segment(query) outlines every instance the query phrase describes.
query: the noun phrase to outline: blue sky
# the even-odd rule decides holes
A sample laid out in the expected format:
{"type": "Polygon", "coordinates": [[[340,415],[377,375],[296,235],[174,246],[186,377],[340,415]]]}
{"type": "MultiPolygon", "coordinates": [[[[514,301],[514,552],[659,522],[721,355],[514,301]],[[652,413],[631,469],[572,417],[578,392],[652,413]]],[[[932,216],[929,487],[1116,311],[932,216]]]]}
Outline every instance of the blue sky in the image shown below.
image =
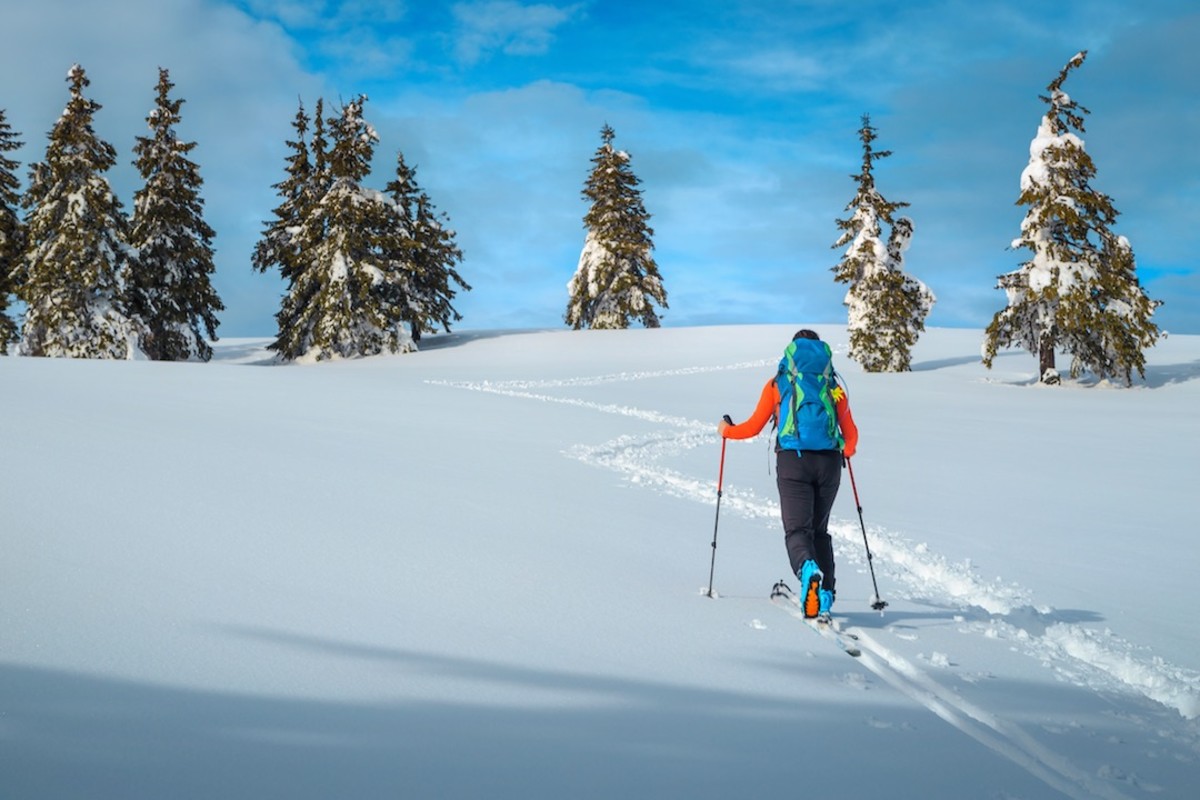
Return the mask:
{"type": "Polygon", "coordinates": [[[152,106],[158,66],[168,68],[184,105],[180,136],[197,143],[208,222],[217,230],[217,289],[226,305],[220,336],[271,336],[283,286],[277,276],[252,272],[249,255],[274,205],[296,107],[367,93],[366,116],[382,137],[370,186],[384,187],[400,150],[439,209],[448,214],[466,256],[460,271],[473,288],[454,302],[464,319],[455,329],[561,327],[569,281],[584,243],[582,188],[604,124],[611,124],[642,185],[670,307],[662,314],[664,325],[844,322],[843,286],[832,281],[838,231],[861,159],[860,119],[870,113],[880,147],[894,152],[875,169],[879,188],[889,200],[907,202],[916,230],[905,269],[928,284],[939,298],[928,325],[983,328],[1005,303],[994,277],[1016,268],[1026,253],[1007,249],[1023,217],[1014,200],[1044,105],[1037,97],[1076,51],[1088,49],[1089,58],[1065,89],[1091,112],[1083,139],[1099,170],[1094,186],[1112,196],[1149,296],[1166,302],[1155,318],[1166,331],[1200,334],[1200,47],[1200,13],[1193,0],[998,2],[992,0],[885,2],[679,0],[620,2],[199,0],[124,0],[119,8],[80,0],[43,0],[1,12],[0,106],[26,146],[16,154],[23,167],[44,157],[46,136],[67,100],[66,72],[74,62],[86,67],[100,110],[95,128],[122,156],[109,177],[128,209],[138,182],[131,149],[152,106]]]}

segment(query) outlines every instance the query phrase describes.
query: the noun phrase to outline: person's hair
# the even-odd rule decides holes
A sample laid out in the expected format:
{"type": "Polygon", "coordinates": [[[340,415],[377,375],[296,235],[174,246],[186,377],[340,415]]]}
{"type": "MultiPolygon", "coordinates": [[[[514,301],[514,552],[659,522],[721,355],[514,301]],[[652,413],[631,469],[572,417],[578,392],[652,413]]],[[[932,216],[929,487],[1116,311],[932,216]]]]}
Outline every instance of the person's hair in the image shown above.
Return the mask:
{"type": "Polygon", "coordinates": [[[794,335],[793,340],[804,339],[819,340],[819,337],[817,333],[810,329],[801,329],[794,335]]]}

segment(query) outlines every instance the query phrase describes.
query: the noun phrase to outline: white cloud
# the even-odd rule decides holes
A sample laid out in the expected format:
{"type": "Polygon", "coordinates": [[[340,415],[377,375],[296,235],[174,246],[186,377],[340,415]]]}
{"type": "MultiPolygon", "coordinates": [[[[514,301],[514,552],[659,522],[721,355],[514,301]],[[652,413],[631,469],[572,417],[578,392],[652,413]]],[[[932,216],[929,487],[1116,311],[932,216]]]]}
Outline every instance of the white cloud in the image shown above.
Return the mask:
{"type": "Polygon", "coordinates": [[[415,45],[408,33],[412,26],[406,24],[409,11],[405,3],[386,0],[326,0],[322,2],[283,0],[242,0],[247,12],[257,19],[280,26],[293,38],[297,51],[311,68],[325,71],[343,80],[357,82],[373,76],[394,74],[413,64],[415,45]]]}
{"type": "Polygon", "coordinates": [[[346,28],[358,28],[365,25],[389,25],[402,21],[408,13],[408,5],[400,0],[242,0],[242,4],[250,14],[261,19],[273,20],[291,31],[309,31],[313,30],[340,31],[346,28]]]}
{"type": "Polygon", "coordinates": [[[770,91],[809,91],[819,87],[828,79],[829,71],[823,59],[805,55],[790,49],[774,49],[739,55],[724,62],[725,66],[743,78],[759,84],[766,83],[770,91]]]}
{"type": "Polygon", "coordinates": [[[510,55],[538,55],[546,52],[555,39],[555,29],[569,21],[583,6],[574,5],[563,8],[546,4],[525,5],[511,0],[490,0],[480,3],[458,3],[453,6],[453,13],[458,25],[455,52],[461,62],[468,65],[484,60],[497,51],[510,55]]]}

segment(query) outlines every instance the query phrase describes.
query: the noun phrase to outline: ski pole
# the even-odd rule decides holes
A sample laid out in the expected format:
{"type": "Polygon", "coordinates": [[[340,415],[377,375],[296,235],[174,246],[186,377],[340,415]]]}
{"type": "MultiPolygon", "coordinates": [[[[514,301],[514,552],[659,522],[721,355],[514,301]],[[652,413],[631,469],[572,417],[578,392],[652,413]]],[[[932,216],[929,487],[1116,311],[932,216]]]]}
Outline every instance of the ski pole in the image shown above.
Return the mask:
{"type": "MultiPolygon", "coordinates": [[[[712,553],[710,568],[710,575],[707,593],[708,597],[713,598],[713,580],[715,568],[715,559],[717,544],[717,535],[720,505],[722,494],[724,464],[727,439],[722,435],[721,453],[717,489],[717,498],[713,537],[711,545],[712,553]]],[[[727,424],[732,424],[731,417],[727,414],[722,417],[727,424]]]]}
{"type": "Polygon", "coordinates": [[[880,598],[873,567],[873,557],[870,550],[863,518],[863,511],[857,490],[851,460],[847,457],[845,461],[849,473],[858,515],[860,520],[869,568],[873,586],[874,592],[871,608],[881,612],[889,604],[880,598]]]}

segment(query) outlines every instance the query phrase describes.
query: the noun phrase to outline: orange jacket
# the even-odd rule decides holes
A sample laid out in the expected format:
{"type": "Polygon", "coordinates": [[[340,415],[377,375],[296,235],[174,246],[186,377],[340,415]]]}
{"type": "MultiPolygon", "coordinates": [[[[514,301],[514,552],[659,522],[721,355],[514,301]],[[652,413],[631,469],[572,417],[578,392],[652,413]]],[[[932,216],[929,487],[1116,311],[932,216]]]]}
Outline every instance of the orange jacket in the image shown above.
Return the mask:
{"type": "MultiPolygon", "coordinates": [[[[751,417],[744,422],[726,427],[723,432],[724,437],[734,439],[746,439],[758,435],[769,420],[776,417],[781,400],[776,382],[773,378],[768,380],[762,391],[757,405],[751,417]]],[[[855,454],[858,440],[858,431],[852,416],[845,391],[839,386],[835,385],[831,393],[835,403],[838,424],[844,440],[843,454],[847,457],[851,457],[855,454]]]]}

